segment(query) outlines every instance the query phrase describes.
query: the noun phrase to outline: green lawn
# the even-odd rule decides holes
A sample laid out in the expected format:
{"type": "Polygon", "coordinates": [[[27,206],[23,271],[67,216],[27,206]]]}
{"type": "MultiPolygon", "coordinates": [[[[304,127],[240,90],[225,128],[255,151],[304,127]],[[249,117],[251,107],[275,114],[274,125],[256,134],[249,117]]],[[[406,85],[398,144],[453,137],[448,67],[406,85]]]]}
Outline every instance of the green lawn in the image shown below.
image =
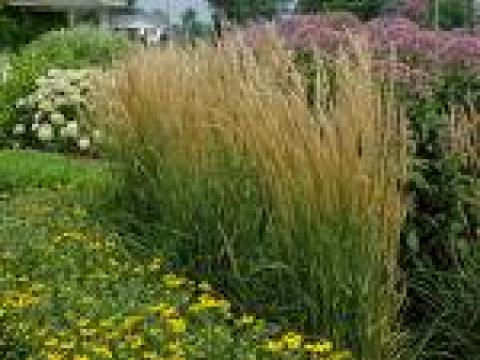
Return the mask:
{"type": "Polygon", "coordinates": [[[0,152],[0,189],[5,195],[0,201],[0,359],[60,360],[117,359],[303,359],[313,358],[330,359],[348,358],[348,353],[330,351],[331,343],[320,339],[305,339],[298,333],[284,333],[270,339],[269,328],[265,322],[250,315],[234,315],[230,310],[230,304],[205,283],[195,283],[178,274],[171,273],[164,257],[160,255],[139,258],[131,255],[124,245],[126,239],[102,227],[98,218],[76,200],[88,186],[100,185],[107,180],[107,171],[99,163],[68,159],[60,156],[28,152],[0,152]]]}

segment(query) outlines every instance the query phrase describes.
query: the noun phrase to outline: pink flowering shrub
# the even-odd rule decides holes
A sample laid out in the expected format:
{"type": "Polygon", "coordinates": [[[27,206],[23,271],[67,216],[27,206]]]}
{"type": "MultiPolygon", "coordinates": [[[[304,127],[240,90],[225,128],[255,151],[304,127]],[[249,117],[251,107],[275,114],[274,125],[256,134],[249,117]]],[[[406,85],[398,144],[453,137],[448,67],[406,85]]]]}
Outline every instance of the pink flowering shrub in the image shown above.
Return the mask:
{"type": "MultiPolygon", "coordinates": [[[[398,69],[404,75],[410,77],[413,71],[414,77],[423,76],[427,73],[435,74],[441,71],[461,70],[471,72],[476,72],[480,70],[480,31],[477,27],[472,33],[457,30],[453,31],[424,29],[414,22],[404,17],[389,17],[379,18],[363,23],[352,15],[343,13],[326,15],[298,15],[281,19],[275,24],[278,30],[288,47],[306,49],[319,49],[327,55],[337,51],[340,47],[347,48],[351,45],[351,34],[358,34],[368,38],[372,52],[378,59],[380,65],[391,59],[394,53],[395,63],[390,65],[398,69]]],[[[246,37],[248,42],[254,45],[260,43],[265,33],[265,25],[254,25],[246,30],[246,37]]]]}

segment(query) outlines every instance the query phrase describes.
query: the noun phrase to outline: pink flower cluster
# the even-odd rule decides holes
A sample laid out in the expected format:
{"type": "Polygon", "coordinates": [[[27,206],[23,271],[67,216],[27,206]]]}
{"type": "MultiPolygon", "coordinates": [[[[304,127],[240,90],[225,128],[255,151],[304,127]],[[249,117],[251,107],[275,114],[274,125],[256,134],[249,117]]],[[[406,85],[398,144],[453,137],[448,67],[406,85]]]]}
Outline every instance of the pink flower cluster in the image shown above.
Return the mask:
{"type": "MultiPolygon", "coordinates": [[[[378,67],[404,78],[404,80],[425,79],[426,74],[434,75],[438,72],[453,68],[476,72],[480,70],[480,27],[471,32],[459,29],[452,31],[424,29],[414,22],[404,17],[395,16],[379,18],[363,23],[352,15],[343,13],[325,15],[296,15],[277,20],[275,25],[278,32],[287,45],[292,48],[318,49],[328,54],[336,51],[341,47],[348,49],[351,45],[352,34],[362,35],[368,39],[370,50],[378,61],[378,67]],[[391,54],[395,54],[394,61],[391,54]]],[[[265,27],[260,24],[249,27],[246,31],[246,38],[249,43],[255,45],[262,41],[265,27]]]]}

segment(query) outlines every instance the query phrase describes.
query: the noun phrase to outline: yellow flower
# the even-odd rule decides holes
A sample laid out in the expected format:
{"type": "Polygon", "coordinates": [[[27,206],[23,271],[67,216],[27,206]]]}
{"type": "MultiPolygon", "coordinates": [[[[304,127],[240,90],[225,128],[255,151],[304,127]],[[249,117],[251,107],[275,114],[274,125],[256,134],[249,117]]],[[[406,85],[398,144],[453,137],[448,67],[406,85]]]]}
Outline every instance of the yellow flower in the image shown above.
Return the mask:
{"type": "Polygon", "coordinates": [[[91,359],[87,356],[83,355],[74,355],[73,360],[89,360],[91,359]]]}
{"type": "Polygon", "coordinates": [[[159,303],[158,305],[154,305],[147,308],[148,311],[152,313],[159,313],[170,307],[170,305],[166,303],[159,303]]]}
{"type": "Polygon", "coordinates": [[[285,344],[287,348],[291,350],[296,349],[297,349],[301,346],[302,342],[302,336],[293,332],[288,332],[290,333],[285,334],[282,338],[283,343],[285,344]]]}
{"type": "Polygon", "coordinates": [[[133,335],[128,337],[127,340],[131,348],[134,349],[140,348],[143,344],[143,339],[142,337],[137,335],[133,335]]]}
{"type": "Polygon", "coordinates": [[[2,302],[5,308],[10,308],[8,307],[15,308],[23,308],[38,304],[40,301],[39,297],[34,296],[29,292],[21,292],[14,291],[10,292],[7,292],[2,302]]]}
{"type": "Polygon", "coordinates": [[[186,327],[187,325],[185,320],[181,318],[177,318],[179,319],[168,319],[167,322],[173,333],[182,333],[186,331],[186,327]]]}
{"type": "Polygon", "coordinates": [[[95,345],[92,347],[92,351],[96,353],[98,355],[103,356],[101,357],[112,358],[113,356],[113,355],[109,348],[107,346],[103,345],[95,345]]]}
{"type": "Polygon", "coordinates": [[[65,358],[63,354],[57,352],[53,352],[51,353],[47,353],[47,360],[64,360],[65,358]]]}
{"type": "Polygon", "coordinates": [[[182,277],[178,277],[174,274],[165,274],[162,279],[165,285],[169,288],[177,288],[181,286],[186,283],[186,279],[182,277]]]}
{"type": "Polygon", "coordinates": [[[265,347],[268,351],[273,352],[278,352],[282,351],[283,347],[283,343],[281,341],[277,341],[271,340],[266,343],[265,347]]]}
{"type": "Polygon", "coordinates": [[[149,351],[145,351],[143,354],[143,358],[146,359],[156,359],[158,356],[156,352],[149,351]]]}
{"type": "Polygon", "coordinates": [[[46,340],[44,344],[45,346],[49,347],[53,347],[58,345],[58,339],[54,338],[52,338],[47,340],[46,340]]]}
{"type": "Polygon", "coordinates": [[[328,352],[332,351],[333,347],[333,346],[332,342],[328,341],[324,341],[326,342],[318,342],[310,344],[307,344],[303,347],[308,351],[314,353],[321,353],[328,352]]]}
{"type": "Polygon", "coordinates": [[[161,313],[162,316],[166,318],[169,318],[177,315],[177,311],[176,308],[170,306],[170,307],[167,308],[162,310],[161,313]]]}
{"type": "Polygon", "coordinates": [[[242,324],[247,325],[253,324],[255,321],[255,316],[251,315],[247,315],[245,314],[241,317],[240,321],[242,324]]]}

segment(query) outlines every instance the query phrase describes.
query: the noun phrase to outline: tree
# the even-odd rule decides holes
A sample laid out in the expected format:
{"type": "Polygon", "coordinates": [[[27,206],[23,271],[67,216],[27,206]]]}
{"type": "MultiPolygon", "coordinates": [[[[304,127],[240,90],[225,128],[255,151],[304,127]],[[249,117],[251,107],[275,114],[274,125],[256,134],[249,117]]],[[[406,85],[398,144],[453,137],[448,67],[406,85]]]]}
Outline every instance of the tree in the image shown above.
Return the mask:
{"type": "Polygon", "coordinates": [[[289,0],[209,0],[210,4],[220,11],[230,20],[232,20],[238,23],[243,23],[249,19],[259,18],[257,17],[266,18],[271,18],[286,4],[292,2],[289,0]]]}
{"type": "Polygon", "coordinates": [[[198,19],[198,15],[196,11],[192,8],[188,8],[181,16],[182,31],[187,37],[192,38],[202,36],[206,34],[209,28],[209,26],[203,23],[198,19]]]}
{"type": "Polygon", "coordinates": [[[322,11],[346,11],[354,13],[362,19],[366,20],[380,15],[382,11],[389,1],[386,0],[298,0],[297,6],[297,10],[302,13],[306,12],[310,13],[322,11]]]}

